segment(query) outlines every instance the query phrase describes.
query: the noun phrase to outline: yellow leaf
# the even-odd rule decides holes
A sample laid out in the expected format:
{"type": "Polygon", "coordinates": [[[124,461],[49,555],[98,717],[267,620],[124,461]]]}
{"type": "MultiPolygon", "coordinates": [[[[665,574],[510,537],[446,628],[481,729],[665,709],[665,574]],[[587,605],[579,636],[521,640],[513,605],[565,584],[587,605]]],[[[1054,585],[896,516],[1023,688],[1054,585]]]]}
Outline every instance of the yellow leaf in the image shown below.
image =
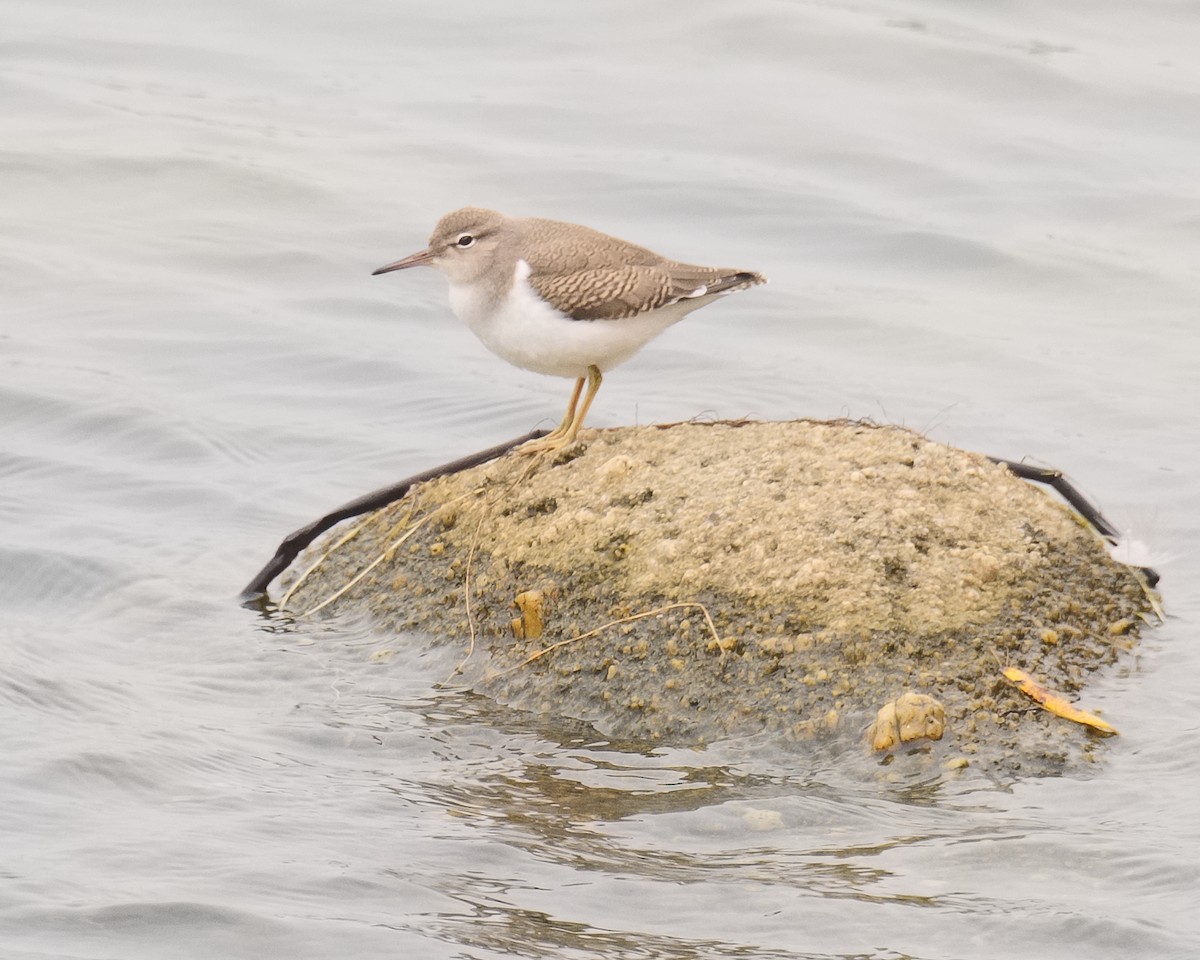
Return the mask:
{"type": "Polygon", "coordinates": [[[1105,734],[1115,735],[1118,731],[1099,717],[1075,707],[1062,696],[1054,693],[1037,683],[1028,673],[1015,667],[1007,667],[1002,671],[1005,677],[1016,684],[1022,692],[1040,704],[1051,713],[1074,722],[1087,725],[1105,734]]]}

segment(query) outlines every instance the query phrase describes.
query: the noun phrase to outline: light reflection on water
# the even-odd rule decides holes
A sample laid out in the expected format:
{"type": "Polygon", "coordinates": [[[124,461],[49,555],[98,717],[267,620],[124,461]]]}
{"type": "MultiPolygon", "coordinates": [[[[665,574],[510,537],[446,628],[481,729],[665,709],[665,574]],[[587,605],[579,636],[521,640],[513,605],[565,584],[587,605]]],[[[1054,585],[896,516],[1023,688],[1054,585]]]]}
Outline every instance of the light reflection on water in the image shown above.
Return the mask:
{"type": "Polygon", "coordinates": [[[304,4],[211,4],[190,10],[126,0],[97,9],[72,1],[10,5],[3,44],[5,218],[0,223],[0,710],[5,740],[0,954],[17,957],[808,957],[1187,956],[1200,939],[1193,906],[1200,838],[1194,825],[1197,581],[1197,325],[1197,23],[1169,3],[949,10],[927,4],[674,4],[583,9],[304,4]],[[238,607],[234,595],[285,534],[349,497],[556,419],[566,385],[505,368],[450,319],[439,277],[381,284],[369,270],[421,244],[439,214],[468,202],[587,222],[684,259],[733,263],[768,273],[772,284],[694,315],[607,379],[591,418],[596,425],[722,417],[866,416],[929,430],[936,440],[1060,467],[1110,516],[1151,517],[1170,621],[1087,696],[1121,727],[1088,775],[996,782],[970,769],[951,779],[925,754],[883,767],[844,741],[803,752],[754,737],[695,748],[614,742],[586,724],[514,710],[441,686],[458,654],[348,620],[292,626],[238,607]]]}

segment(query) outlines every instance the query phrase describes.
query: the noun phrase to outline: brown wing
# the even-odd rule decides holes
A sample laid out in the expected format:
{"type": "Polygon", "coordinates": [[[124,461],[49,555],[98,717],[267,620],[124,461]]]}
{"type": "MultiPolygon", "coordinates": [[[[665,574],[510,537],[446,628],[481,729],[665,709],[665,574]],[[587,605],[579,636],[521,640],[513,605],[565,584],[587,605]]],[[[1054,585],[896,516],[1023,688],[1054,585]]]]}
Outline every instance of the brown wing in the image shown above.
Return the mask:
{"type": "Polygon", "coordinates": [[[699,298],[737,290],[766,281],[761,275],[751,272],[695,266],[672,261],[647,249],[585,227],[542,219],[527,219],[519,222],[526,235],[537,240],[536,255],[528,258],[531,269],[530,282],[541,296],[568,316],[581,320],[620,320],[688,298],[699,298]],[[620,264],[617,267],[593,267],[597,263],[620,264]]]}
{"type": "Polygon", "coordinates": [[[766,281],[761,275],[751,272],[668,264],[659,266],[627,265],[614,269],[585,269],[568,273],[530,275],[530,281],[539,294],[559,310],[577,320],[619,320],[690,298],[705,298],[742,289],[766,281]]]}

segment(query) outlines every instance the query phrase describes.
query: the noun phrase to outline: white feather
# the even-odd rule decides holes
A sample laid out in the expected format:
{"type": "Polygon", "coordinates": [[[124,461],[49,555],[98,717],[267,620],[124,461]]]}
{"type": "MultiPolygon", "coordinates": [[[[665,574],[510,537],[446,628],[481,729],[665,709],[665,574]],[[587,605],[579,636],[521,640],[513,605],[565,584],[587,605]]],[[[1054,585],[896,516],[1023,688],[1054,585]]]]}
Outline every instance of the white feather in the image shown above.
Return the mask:
{"type": "Polygon", "coordinates": [[[704,303],[703,286],[689,296],[695,299],[674,302],[656,310],[617,320],[575,320],[553,307],[538,295],[528,280],[532,270],[526,261],[519,260],[510,291],[498,304],[488,300],[482,285],[450,283],[450,300],[453,311],[491,351],[516,366],[543,374],[571,378],[584,377],[590,364],[605,372],[628,360],[645,344],[704,303]]]}

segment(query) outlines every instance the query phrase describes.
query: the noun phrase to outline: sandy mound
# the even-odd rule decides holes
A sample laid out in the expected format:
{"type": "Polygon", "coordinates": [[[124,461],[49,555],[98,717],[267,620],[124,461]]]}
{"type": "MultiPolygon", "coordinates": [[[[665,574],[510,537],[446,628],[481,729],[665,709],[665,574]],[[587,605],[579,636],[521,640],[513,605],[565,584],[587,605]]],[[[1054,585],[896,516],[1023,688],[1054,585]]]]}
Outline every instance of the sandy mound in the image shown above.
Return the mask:
{"type": "Polygon", "coordinates": [[[692,424],[584,432],[585,443],[553,459],[515,455],[422,485],[401,501],[334,531],[297,566],[311,569],[280,603],[295,614],[367,610],[386,627],[423,635],[410,641],[460,644],[469,682],[503,701],[592,721],[610,734],[690,742],[766,729],[786,737],[845,736],[856,739],[879,707],[908,690],[935,696],[946,705],[947,750],[991,763],[1054,764],[1089,737],[1081,728],[1031,708],[1000,674],[1001,666],[1017,665],[1063,693],[1079,691],[1090,674],[1131,647],[1148,600],[1135,574],[1111,560],[1097,537],[1054,499],[981,456],[934,443],[906,430],[859,423],[692,424]]]}

